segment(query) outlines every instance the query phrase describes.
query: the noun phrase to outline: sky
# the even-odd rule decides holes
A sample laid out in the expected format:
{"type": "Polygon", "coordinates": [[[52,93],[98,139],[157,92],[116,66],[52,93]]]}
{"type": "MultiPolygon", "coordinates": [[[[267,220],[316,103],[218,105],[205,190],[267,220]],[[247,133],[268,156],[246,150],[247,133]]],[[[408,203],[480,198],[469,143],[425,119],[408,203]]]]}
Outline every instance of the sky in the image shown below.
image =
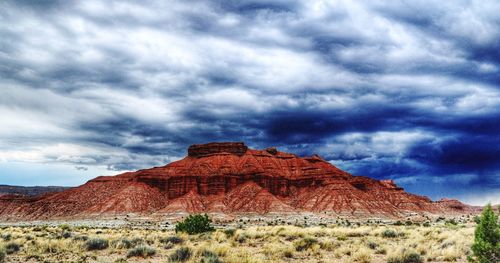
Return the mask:
{"type": "Polygon", "coordinates": [[[500,1],[315,1],[101,1],[5,0],[0,2],[0,184],[77,186],[98,175],[112,175],[125,171],[164,165],[184,157],[189,144],[217,141],[243,141],[252,148],[276,147],[280,150],[304,156],[316,153],[336,166],[353,174],[393,180],[410,192],[438,199],[444,197],[457,198],[471,204],[500,203],[500,1]]]}

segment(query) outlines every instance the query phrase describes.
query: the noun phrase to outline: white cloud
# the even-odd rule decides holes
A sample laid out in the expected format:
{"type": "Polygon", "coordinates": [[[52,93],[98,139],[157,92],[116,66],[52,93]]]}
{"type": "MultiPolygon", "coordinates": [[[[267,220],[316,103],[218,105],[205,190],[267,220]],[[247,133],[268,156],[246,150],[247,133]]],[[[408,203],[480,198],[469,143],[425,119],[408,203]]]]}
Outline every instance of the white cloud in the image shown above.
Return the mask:
{"type": "Polygon", "coordinates": [[[407,149],[420,141],[427,140],[431,140],[436,138],[434,133],[416,130],[414,131],[405,131],[393,132],[385,131],[369,133],[359,133],[355,132],[335,137],[335,143],[329,143],[322,149],[326,150],[331,148],[334,153],[340,154],[344,158],[360,156],[369,156],[372,160],[386,156],[391,156],[395,162],[407,155],[407,149]]]}
{"type": "Polygon", "coordinates": [[[467,204],[474,205],[483,206],[487,204],[496,205],[500,204],[500,189],[496,189],[496,190],[492,192],[482,193],[477,193],[469,194],[465,195],[460,198],[463,202],[467,204]]]}

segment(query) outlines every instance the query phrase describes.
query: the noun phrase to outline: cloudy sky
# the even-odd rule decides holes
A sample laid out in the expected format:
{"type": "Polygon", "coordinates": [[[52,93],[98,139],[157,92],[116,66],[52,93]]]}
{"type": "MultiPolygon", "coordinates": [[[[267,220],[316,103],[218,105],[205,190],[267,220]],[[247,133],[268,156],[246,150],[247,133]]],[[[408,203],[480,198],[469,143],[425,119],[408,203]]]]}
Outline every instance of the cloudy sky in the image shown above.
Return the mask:
{"type": "Polygon", "coordinates": [[[35,185],[78,185],[98,175],[163,165],[185,156],[187,145],[214,141],[244,141],[253,148],[274,147],[301,155],[319,154],[337,166],[355,175],[365,175],[380,179],[393,179],[409,191],[436,199],[444,196],[457,198],[473,204],[500,203],[500,1],[399,1],[355,3],[351,1],[150,1],[13,1],[0,1],[0,184],[35,185]]]}

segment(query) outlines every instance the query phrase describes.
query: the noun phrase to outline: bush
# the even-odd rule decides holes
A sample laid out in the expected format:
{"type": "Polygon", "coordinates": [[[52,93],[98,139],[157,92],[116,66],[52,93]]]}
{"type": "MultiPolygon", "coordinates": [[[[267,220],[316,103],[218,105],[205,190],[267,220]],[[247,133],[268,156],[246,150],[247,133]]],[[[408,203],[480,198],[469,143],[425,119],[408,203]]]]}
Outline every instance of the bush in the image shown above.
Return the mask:
{"type": "Polygon", "coordinates": [[[229,238],[233,236],[234,236],[234,235],[236,231],[236,229],[230,228],[228,229],[226,229],[223,231],[227,238],[229,238]]]}
{"type": "Polygon", "coordinates": [[[369,241],[367,244],[367,246],[371,249],[375,250],[378,246],[378,244],[372,241],[369,241]]]}
{"type": "Polygon", "coordinates": [[[201,252],[202,260],[201,258],[201,263],[220,263],[224,262],[218,257],[218,255],[213,252],[209,250],[204,250],[201,252]]]}
{"type": "Polygon", "coordinates": [[[455,219],[450,219],[446,221],[445,224],[446,225],[457,225],[458,224],[455,219]]]}
{"type": "Polygon", "coordinates": [[[473,256],[469,258],[470,261],[482,263],[496,262],[500,262],[500,226],[498,222],[498,215],[495,215],[490,204],[488,204],[482,213],[479,224],[476,226],[474,242],[472,246],[473,256]]]}
{"type": "Polygon", "coordinates": [[[102,250],[108,248],[109,244],[109,243],[107,240],[99,238],[92,238],[94,239],[90,239],[85,242],[85,246],[86,250],[102,250]]]}
{"type": "Polygon", "coordinates": [[[404,224],[402,222],[398,220],[399,221],[397,221],[393,224],[397,226],[401,226],[404,224]]]}
{"type": "Polygon", "coordinates": [[[382,247],[379,247],[375,252],[375,254],[380,254],[385,255],[387,253],[386,248],[382,247]]]}
{"type": "Polygon", "coordinates": [[[141,257],[145,258],[150,257],[156,254],[156,250],[154,248],[147,246],[139,246],[134,248],[133,248],[128,251],[127,257],[141,257]]]}
{"type": "Polygon", "coordinates": [[[10,241],[12,237],[13,236],[9,233],[3,233],[5,234],[1,234],[1,238],[5,241],[10,241]]]}
{"type": "Polygon", "coordinates": [[[399,255],[389,257],[387,263],[422,263],[423,261],[422,257],[417,253],[413,251],[411,251],[403,250],[401,254],[399,255]]]}
{"type": "Polygon", "coordinates": [[[118,249],[129,249],[133,247],[134,245],[130,240],[126,239],[119,239],[121,240],[116,240],[112,242],[113,246],[114,246],[118,249]]]}
{"type": "Polygon", "coordinates": [[[162,243],[169,244],[180,244],[184,242],[184,241],[181,237],[175,236],[170,236],[160,239],[161,244],[162,243]]]}
{"type": "Polygon", "coordinates": [[[12,254],[17,252],[20,251],[20,246],[19,244],[14,242],[10,242],[5,245],[5,252],[8,254],[12,254]]]}
{"type": "Polygon", "coordinates": [[[71,237],[72,235],[72,233],[70,232],[63,232],[61,236],[61,237],[66,239],[71,237]]]}
{"type": "Polygon", "coordinates": [[[241,244],[245,242],[248,237],[247,234],[243,233],[238,233],[235,237],[234,239],[236,239],[234,240],[241,244]]]}
{"type": "Polygon", "coordinates": [[[423,260],[419,253],[413,252],[412,252],[410,253],[405,254],[404,259],[404,263],[419,263],[423,262],[423,260]]]}
{"type": "Polygon", "coordinates": [[[145,242],[142,238],[136,237],[130,240],[130,241],[134,247],[135,246],[140,244],[144,244],[145,242]]]}
{"type": "Polygon", "coordinates": [[[431,226],[430,222],[424,222],[423,225],[425,227],[430,227],[431,226]]]}
{"type": "Polygon", "coordinates": [[[397,237],[397,234],[395,230],[389,229],[387,229],[382,232],[382,236],[386,238],[393,238],[397,237]]]}
{"type": "Polygon", "coordinates": [[[191,235],[192,234],[197,234],[207,232],[214,231],[214,227],[211,224],[212,220],[208,217],[209,216],[205,214],[203,215],[190,215],[183,221],[176,224],[175,229],[176,232],[185,232],[191,235]]]}
{"type": "Polygon", "coordinates": [[[139,238],[134,238],[132,239],[124,239],[114,240],[112,243],[113,246],[119,249],[129,249],[134,247],[138,245],[141,245],[145,243],[143,239],[139,238]]]}
{"type": "Polygon", "coordinates": [[[186,261],[191,257],[192,253],[191,249],[187,247],[182,247],[178,249],[173,253],[169,256],[169,261],[174,262],[182,262],[186,261]]]}
{"type": "Polygon", "coordinates": [[[301,251],[309,249],[315,244],[319,242],[316,239],[312,238],[303,238],[303,239],[296,241],[294,245],[296,250],[297,251],[301,251]]]}
{"type": "Polygon", "coordinates": [[[82,235],[76,235],[78,236],[74,236],[73,239],[75,241],[86,241],[88,240],[88,236],[82,235]]]}
{"type": "Polygon", "coordinates": [[[68,231],[72,229],[71,228],[68,224],[63,224],[59,225],[59,228],[64,231],[68,231]]]}
{"type": "Polygon", "coordinates": [[[6,253],[4,248],[2,247],[0,247],[0,263],[3,263],[5,261],[6,253]]]}

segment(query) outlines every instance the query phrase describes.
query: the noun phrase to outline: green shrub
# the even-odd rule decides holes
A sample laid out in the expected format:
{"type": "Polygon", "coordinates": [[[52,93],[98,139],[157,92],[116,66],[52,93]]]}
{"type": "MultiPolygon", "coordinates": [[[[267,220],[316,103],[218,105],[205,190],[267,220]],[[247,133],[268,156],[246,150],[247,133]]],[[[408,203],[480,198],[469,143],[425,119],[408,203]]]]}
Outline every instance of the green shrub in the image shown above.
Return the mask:
{"type": "Polygon", "coordinates": [[[403,250],[401,254],[399,255],[389,257],[387,263],[422,263],[423,261],[422,257],[416,252],[415,251],[411,251],[403,250]]]}
{"type": "Polygon", "coordinates": [[[500,262],[500,226],[498,222],[498,215],[495,215],[490,204],[488,204],[482,213],[479,224],[476,226],[474,242],[472,248],[473,256],[469,258],[470,261],[482,263],[496,262],[500,262]]]}
{"type": "Polygon", "coordinates": [[[402,222],[398,220],[399,221],[397,221],[393,224],[397,226],[401,226],[404,224],[402,222]]]}
{"type": "Polygon", "coordinates": [[[228,228],[230,229],[226,229],[223,231],[227,238],[229,238],[233,236],[234,236],[234,235],[236,231],[236,229],[232,228],[228,228]]]}
{"type": "Polygon", "coordinates": [[[430,227],[431,226],[430,222],[424,222],[423,225],[425,227],[430,227]]]}
{"type": "Polygon", "coordinates": [[[386,238],[393,238],[397,237],[397,234],[395,230],[389,229],[387,229],[382,232],[382,236],[386,238]]]}
{"type": "Polygon", "coordinates": [[[178,249],[169,256],[169,261],[174,262],[182,262],[186,261],[191,257],[192,253],[191,249],[187,247],[182,247],[178,249]]]}
{"type": "Polygon", "coordinates": [[[404,259],[404,263],[419,263],[423,262],[423,260],[419,253],[413,252],[412,252],[410,253],[405,254],[404,259]]]}
{"type": "Polygon", "coordinates": [[[5,252],[8,254],[12,254],[17,252],[20,251],[20,247],[21,247],[18,243],[14,242],[10,242],[5,245],[5,252]]]}
{"type": "Polygon", "coordinates": [[[107,240],[99,238],[93,238],[91,239],[90,239],[85,242],[85,246],[86,250],[90,251],[93,250],[102,250],[108,248],[109,244],[109,243],[107,240]]]}
{"type": "Polygon", "coordinates": [[[183,221],[176,224],[175,229],[176,232],[185,232],[191,235],[192,234],[196,234],[206,232],[214,231],[214,227],[211,224],[212,220],[208,217],[209,216],[205,214],[203,215],[190,215],[183,221]]]}
{"type": "Polygon", "coordinates": [[[458,224],[455,219],[448,219],[450,220],[446,220],[445,225],[452,225],[454,226],[458,224]]]}
{"type": "Polygon", "coordinates": [[[13,236],[9,233],[3,233],[5,234],[1,234],[1,238],[5,241],[10,241],[12,237],[13,236]]]}
{"type": "Polygon", "coordinates": [[[315,244],[319,242],[316,239],[312,238],[302,238],[302,239],[295,242],[294,245],[296,251],[301,251],[309,249],[315,244]]]}
{"type": "Polygon", "coordinates": [[[2,247],[0,247],[0,263],[3,263],[5,261],[6,253],[4,248],[2,247]]]}
{"type": "Polygon", "coordinates": [[[201,263],[222,263],[223,261],[219,258],[217,254],[209,250],[204,250],[201,252],[202,260],[201,258],[201,263]]]}
{"type": "Polygon", "coordinates": [[[145,258],[150,257],[156,254],[156,250],[154,248],[147,246],[139,246],[134,248],[133,248],[128,251],[127,257],[141,257],[145,258]]]}

